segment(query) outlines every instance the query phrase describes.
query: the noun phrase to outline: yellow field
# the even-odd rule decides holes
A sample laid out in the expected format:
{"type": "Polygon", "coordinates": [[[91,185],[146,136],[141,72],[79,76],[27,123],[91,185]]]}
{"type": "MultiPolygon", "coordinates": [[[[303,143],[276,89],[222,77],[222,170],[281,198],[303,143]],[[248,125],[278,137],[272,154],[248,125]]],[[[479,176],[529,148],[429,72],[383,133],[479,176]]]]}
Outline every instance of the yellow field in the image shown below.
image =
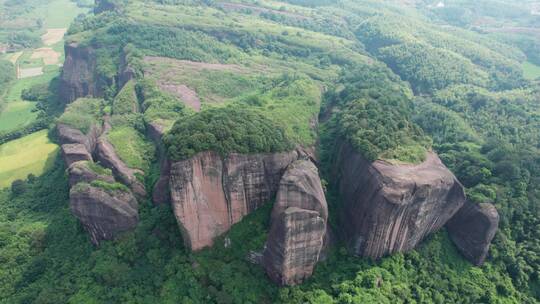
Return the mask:
{"type": "Polygon", "coordinates": [[[0,146],[0,188],[9,187],[14,180],[26,178],[28,174],[32,173],[37,176],[41,174],[52,165],[58,151],[58,146],[50,141],[47,135],[47,130],[42,130],[16,140],[11,141],[0,146]]]}

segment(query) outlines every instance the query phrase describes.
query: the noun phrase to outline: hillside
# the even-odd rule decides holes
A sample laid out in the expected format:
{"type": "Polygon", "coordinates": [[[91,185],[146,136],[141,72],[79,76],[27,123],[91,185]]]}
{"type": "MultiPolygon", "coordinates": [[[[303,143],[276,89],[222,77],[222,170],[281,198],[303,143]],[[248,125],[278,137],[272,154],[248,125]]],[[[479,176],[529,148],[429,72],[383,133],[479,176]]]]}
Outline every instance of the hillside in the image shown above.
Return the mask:
{"type": "Polygon", "coordinates": [[[0,45],[10,49],[0,59],[0,178],[0,283],[0,303],[540,303],[540,88],[537,75],[539,35],[532,34],[540,25],[539,6],[531,1],[400,1],[298,0],[272,1],[120,0],[24,2],[0,1],[0,45]],[[55,15],[57,6],[66,7],[66,15],[55,15]],[[37,68],[43,75],[20,76],[37,68]]]}

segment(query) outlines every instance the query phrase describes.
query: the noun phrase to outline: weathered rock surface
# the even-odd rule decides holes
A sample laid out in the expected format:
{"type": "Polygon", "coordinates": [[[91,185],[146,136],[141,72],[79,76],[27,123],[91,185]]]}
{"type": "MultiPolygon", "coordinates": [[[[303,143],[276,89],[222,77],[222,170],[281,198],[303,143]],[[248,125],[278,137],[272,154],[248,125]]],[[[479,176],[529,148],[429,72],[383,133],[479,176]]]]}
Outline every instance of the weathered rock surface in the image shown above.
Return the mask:
{"type": "Polygon", "coordinates": [[[290,165],[281,180],[274,207],[272,212],[271,227],[263,257],[263,264],[269,277],[275,282],[282,285],[293,285],[298,284],[311,275],[323,249],[327,225],[328,212],[327,204],[317,169],[310,160],[297,160],[290,165]]]}
{"type": "Polygon", "coordinates": [[[114,183],[115,181],[113,177],[108,175],[101,175],[91,170],[88,165],[88,162],[84,161],[79,161],[81,162],[76,162],[70,165],[68,169],[68,178],[70,187],[71,187],[81,182],[89,183],[95,180],[100,180],[109,183],[114,183]]]}
{"type": "Polygon", "coordinates": [[[129,186],[138,197],[145,197],[147,193],[144,186],[136,177],[135,173],[140,171],[129,168],[118,156],[113,146],[106,138],[102,136],[98,140],[96,146],[96,159],[105,167],[111,169],[115,177],[124,184],[129,186]]]}
{"type": "Polygon", "coordinates": [[[84,145],[76,143],[77,144],[63,144],[61,147],[62,154],[64,161],[68,167],[72,164],[76,162],[83,161],[92,161],[92,157],[84,145]]]}
{"type": "Polygon", "coordinates": [[[72,213],[78,218],[90,235],[92,243],[97,245],[104,240],[110,240],[114,238],[119,234],[134,228],[138,222],[138,206],[135,198],[130,192],[118,191],[107,191],[98,187],[94,187],[87,184],[80,184],[70,189],[70,208],[72,213]]]}
{"type": "Polygon", "coordinates": [[[68,103],[80,97],[100,97],[104,95],[98,84],[96,70],[96,58],[94,50],[90,47],[86,46],[81,46],[75,43],[65,44],[65,61],[63,67],[63,71],[60,80],[60,93],[63,100],[68,103]]]}
{"type": "Polygon", "coordinates": [[[67,125],[59,123],[56,127],[59,140],[61,144],[83,144],[90,155],[94,151],[97,139],[102,132],[102,128],[97,126],[93,125],[88,132],[88,134],[85,134],[79,130],[67,125]]]}
{"type": "Polygon", "coordinates": [[[198,250],[213,244],[214,238],[227,231],[234,224],[240,221],[243,217],[267,202],[276,194],[281,176],[289,164],[298,158],[296,151],[283,153],[243,155],[233,154],[223,158],[218,154],[213,152],[202,152],[187,160],[171,163],[169,187],[171,192],[171,202],[186,245],[193,250],[198,250]]]}
{"type": "Polygon", "coordinates": [[[435,153],[429,152],[424,162],[417,165],[396,165],[383,161],[368,162],[349,145],[345,143],[340,149],[337,165],[338,170],[339,188],[344,204],[341,223],[345,238],[351,251],[357,255],[378,258],[391,253],[411,250],[426,236],[442,227],[463,205],[465,200],[464,189],[455,177],[442,163],[435,153]]]}
{"type": "Polygon", "coordinates": [[[463,206],[447,223],[447,229],[452,240],[464,256],[475,265],[479,265],[483,264],[488,253],[490,244],[497,230],[499,221],[499,215],[496,209],[492,204],[486,203],[477,204],[467,201],[463,206]]]}

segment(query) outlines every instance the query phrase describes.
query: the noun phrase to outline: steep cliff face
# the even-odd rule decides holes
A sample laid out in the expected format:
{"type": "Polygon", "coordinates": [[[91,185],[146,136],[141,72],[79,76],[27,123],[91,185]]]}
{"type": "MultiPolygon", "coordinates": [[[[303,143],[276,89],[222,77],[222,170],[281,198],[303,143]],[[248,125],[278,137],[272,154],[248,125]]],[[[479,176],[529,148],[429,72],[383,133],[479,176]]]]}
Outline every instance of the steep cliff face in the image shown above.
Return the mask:
{"type": "Polygon", "coordinates": [[[171,164],[169,187],[171,192],[171,202],[186,245],[193,250],[198,250],[213,244],[214,238],[222,234],[248,214],[270,200],[276,193],[280,179],[287,166],[298,158],[296,151],[284,153],[244,155],[232,154],[224,158],[213,152],[202,152],[189,159],[171,164]]]}
{"type": "Polygon", "coordinates": [[[487,203],[477,204],[467,201],[459,211],[451,218],[447,224],[447,229],[452,240],[464,256],[475,265],[482,265],[488,253],[490,244],[497,230],[499,221],[499,216],[495,207],[491,204],[487,203]]]}
{"type": "Polygon", "coordinates": [[[98,187],[94,187],[88,184],[79,184],[71,188],[70,193],[70,207],[71,211],[80,221],[90,235],[93,244],[97,245],[104,240],[111,240],[119,234],[134,228],[138,222],[138,206],[135,197],[128,191],[114,190],[116,191],[109,191],[98,187]]]}
{"type": "Polygon", "coordinates": [[[465,200],[464,189],[454,176],[442,163],[436,154],[429,152],[424,162],[417,165],[395,165],[382,161],[368,162],[347,143],[340,148],[338,164],[339,188],[344,205],[340,224],[349,247],[354,254],[375,258],[396,252],[403,252],[413,249],[424,237],[440,228],[461,208],[465,200]]]}
{"type": "Polygon", "coordinates": [[[71,102],[80,97],[84,97],[88,96],[95,97],[102,97],[103,93],[98,84],[96,69],[96,58],[94,50],[88,46],[81,46],[77,43],[65,44],[65,61],[63,67],[63,71],[60,80],[60,93],[63,100],[67,103],[71,102]]]}
{"type": "Polygon", "coordinates": [[[60,142],[63,156],[67,167],[68,177],[70,188],[70,207],[72,212],[80,221],[91,237],[91,242],[98,246],[101,241],[113,239],[120,233],[134,228],[138,221],[138,213],[137,202],[133,193],[142,197],[146,194],[143,185],[135,178],[134,171],[129,168],[119,159],[111,145],[102,136],[102,132],[107,132],[110,127],[106,121],[103,127],[91,126],[90,130],[85,134],[79,130],[64,124],[57,124],[57,132],[60,142]],[[131,187],[134,190],[108,190],[98,187],[92,186],[94,181],[102,182],[107,187],[116,184],[116,179],[102,168],[100,173],[93,171],[89,164],[94,161],[93,153],[100,163],[111,170],[121,182],[131,187]]]}
{"type": "Polygon", "coordinates": [[[293,285],[298,284],[311,275],[323,249],[327,225],[328,212],[326,199],[322,188],[317,169],[310,160],[299,160],[290,164],[280,182],[275,204],[272,212],[271,225],[266,248],[263,255],[263,264],[269,277],[275,282],[282,285],[293,285]]]}

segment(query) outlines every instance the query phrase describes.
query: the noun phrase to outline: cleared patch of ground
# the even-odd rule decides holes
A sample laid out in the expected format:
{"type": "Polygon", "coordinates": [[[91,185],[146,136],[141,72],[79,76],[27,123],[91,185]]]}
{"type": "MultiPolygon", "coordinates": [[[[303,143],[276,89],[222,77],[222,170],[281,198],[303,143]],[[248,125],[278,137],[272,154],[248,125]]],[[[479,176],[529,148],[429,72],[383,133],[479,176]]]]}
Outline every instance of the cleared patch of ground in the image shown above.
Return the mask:
{"type": "Polygon", "coordinates": [[[30,58],[33,59],[43,59],[43,63],[46,65],[51,65],[58,64],[61,54],[53,50],[53,49],[49,47],[46,47],[42,48],[35,49],[30,58]]]}
{"type": "Polygon", "coordinates": [[[256,75],[266,75],[264,66],[260,66],[247,68],[239,65],[213,63],[197,62],[159,57],[145,57],[145,74],[150,78],[154,79],[161,89],[172,94],[196,111],[200,110],[202,105],[206,103],[221,103],[228,99],[233,98],[255,89],[261,85],[256,75]]]}
{"type": "Polygon", "coordinates": [[[43,67],[37,67],[35,68],[18,68],[18,78],[20,79],[38,76],[43,75],[43,67]]]}
{"type": "Polygon", "coordinates": [[[62,40],[67,29],[65,28],[55,28],[51,29],[47,29],[47,33],[46,33],[41,37],[44,44],[48,46],[50,46],[59,42],[62,40]]]}
{"type": "Polygon", "coordinates": [[[196,92],[192,89],[185,85],[165,84],[159,84],[159,86],[162,90],[171,94],[177,97],[194,110],[198,112],[201,108],[201,102],[196,92]]]}
{"type": "Polygon", "coordinates": [[[50,141],[47,135],[48,130],[42,130],[13,141],[0,145],[0,187],[9,187],[14,180],[26,178],[28,174],[40,175],[53,164],[58,150],[58,146],[50,141]]]}

